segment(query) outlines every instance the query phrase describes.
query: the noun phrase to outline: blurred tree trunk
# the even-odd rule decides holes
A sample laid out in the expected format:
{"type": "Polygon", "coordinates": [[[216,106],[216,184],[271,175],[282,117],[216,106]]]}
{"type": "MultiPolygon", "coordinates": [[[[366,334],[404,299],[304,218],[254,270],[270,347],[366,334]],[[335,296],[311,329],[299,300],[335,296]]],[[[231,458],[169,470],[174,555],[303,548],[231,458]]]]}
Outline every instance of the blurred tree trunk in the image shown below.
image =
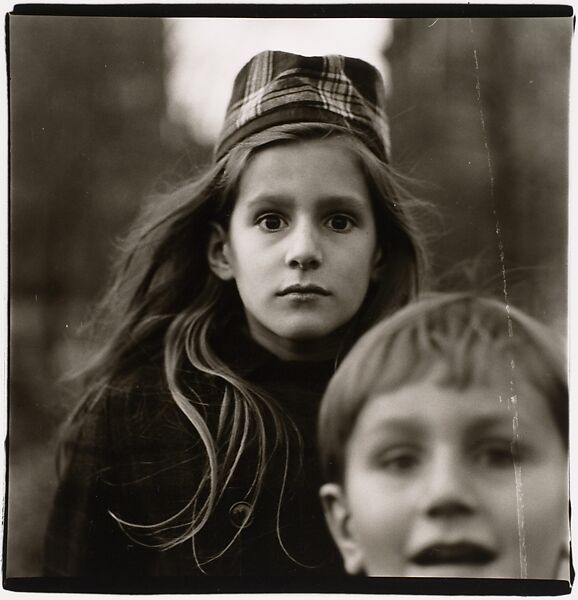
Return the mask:
{"type": "Polygon", "coordinates": [[[123,236],[147,194],[157,186],[164,172],[172,170],[183,148],[192,156],[203,150],[166,120],[164,27],[161,19],[10,16],[10,194],[10,362],[9,479],[7,517],[7,576],[36,576],[42,567],[42,537],[55,483],[54,449],[56,428],[74,398],[65,398],[60,380],[69,369],[83,364],[83,346],[76,333],[107,282],[117,239],[123,236]]]}
{"type": "Polygon", "coordinates": [[[394,163],[426,184],[418,188],[418,194],[433,202],[442,219],[431,224],[430,253],[439,287],[465,287],[473,283],[479,290],[503,296],[500,253],[502,243],[509,300],[564,331],[566,315],[567,194],[569,59],[572,25],[571,18],[519,18],[511,19],[414,19],[394,21],[394,41],[386,53],[392,69],[393,90],[390,105],[394,163]]]}

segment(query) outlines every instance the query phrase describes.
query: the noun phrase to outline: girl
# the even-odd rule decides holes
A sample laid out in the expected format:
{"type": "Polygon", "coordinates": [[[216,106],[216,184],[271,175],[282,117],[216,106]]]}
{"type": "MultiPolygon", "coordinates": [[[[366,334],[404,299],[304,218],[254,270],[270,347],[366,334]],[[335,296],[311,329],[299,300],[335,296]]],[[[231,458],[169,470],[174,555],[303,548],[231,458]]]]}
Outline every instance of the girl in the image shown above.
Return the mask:
{"type": "Polygon", "coordinates": [[[67,461],[49,524],[46,547],[46,572],[50,575],[275,575],[340,573],[339,559],[326,532],[317,496],[320,479],[315,454],[315,417],[320,397],[339,357],[372,322],[406,303],[417,291],[423,254],[409,211],[389,164],[383,83],[377,71],[364,61],[340,56],[306,57],[271,50],[255,56],[238,74],[212,167],[198,179],[151,206],[132,235],[103,308],[114,321],[108,339],[84,373],[84,397],[71,419],[65,450],[67,461]]]}

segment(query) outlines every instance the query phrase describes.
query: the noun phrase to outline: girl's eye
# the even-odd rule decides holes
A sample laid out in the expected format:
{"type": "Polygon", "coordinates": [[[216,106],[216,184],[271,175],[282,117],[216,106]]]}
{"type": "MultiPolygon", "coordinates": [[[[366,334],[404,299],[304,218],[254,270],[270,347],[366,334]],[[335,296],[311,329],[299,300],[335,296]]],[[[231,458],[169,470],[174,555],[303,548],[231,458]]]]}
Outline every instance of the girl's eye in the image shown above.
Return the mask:
{"type": "Polygon", "coordinates": [[[259,217],[256,222],[259,227],[264,230],[270,232],[278,231],[282,229],[287,226],[286,221],[280,216],[276,214],[266,214],[259,217]]]}
{"type": "Polygon", "coordinates": [[[351,230],[355,224],[352,218],[346,215],[342,214],[335,214],[330,217],[326,222],[327,226],[331,229],[338,232],[347,232],[351,230]]]}

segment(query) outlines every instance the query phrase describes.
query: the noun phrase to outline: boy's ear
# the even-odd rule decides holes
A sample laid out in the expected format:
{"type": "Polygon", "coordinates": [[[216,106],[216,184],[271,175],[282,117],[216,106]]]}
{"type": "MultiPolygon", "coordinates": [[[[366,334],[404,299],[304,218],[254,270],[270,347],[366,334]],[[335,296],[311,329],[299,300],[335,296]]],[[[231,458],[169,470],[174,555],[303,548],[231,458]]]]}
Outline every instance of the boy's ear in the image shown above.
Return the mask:
{"type": "Polygon", "coordinates": [[[234,279],[234,272],[232,268],[230,257],[230,251],[228,241],[228,237],[222,226],[214,222],[210,223],[211,231],[209,237],[207,248],[207,257],[210,268],[213,273],[223,281],[234,279]]]}
{"type": "Polygon", "coordinates": [[[341,486],[334,483],[327,483],[320,488],[320,495],[326,520],[333,538],[341,553],[347,573],[351,575],[363,574],[364,570],[364,559],[362,551],[357,541],[352,523],[351,516],[345,495],[341,486]]]}

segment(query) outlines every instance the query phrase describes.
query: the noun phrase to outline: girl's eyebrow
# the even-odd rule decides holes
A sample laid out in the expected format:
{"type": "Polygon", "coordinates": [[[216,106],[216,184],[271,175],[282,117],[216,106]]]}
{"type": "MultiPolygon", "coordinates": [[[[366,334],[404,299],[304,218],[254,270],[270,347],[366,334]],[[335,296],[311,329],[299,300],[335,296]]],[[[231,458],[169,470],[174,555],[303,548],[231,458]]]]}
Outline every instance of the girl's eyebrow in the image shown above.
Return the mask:
{"type": "Polygon", "coordinates": [[[325,207],[330,208],[337,207],[362,210],[363,209],[369,209],[370,205],[368,201],[360,197],[353,195],[330,194],[332,195],[322,196],[318,198],[318,203],[322,209],[325,207]]]}
{"type": "Polygon", "coordinates": [[[265,204],[274,204],[284,206],[289,206],[293,204],[293,201],[289,195],[286,196],[278,194],[263,193],[252,197],[248,198],[245,203],[248,208],[265,204]]]}
{"type": "MultiPolygon", "coordinates": [[[[363,198],[355,195],[331,194],[315,197],[315,204],[321,209],[338,207],[343,208],[356,209],[360,210],[369,208],[369,202],[363,198]]],[[[295,202],[294,197],[290,194],[267,193],[267,192],[250,198],[246,201],[246,205],[250,208],[256,205],[265,204],[275,204],[283,206],[292,206],[295,202]]]]}

